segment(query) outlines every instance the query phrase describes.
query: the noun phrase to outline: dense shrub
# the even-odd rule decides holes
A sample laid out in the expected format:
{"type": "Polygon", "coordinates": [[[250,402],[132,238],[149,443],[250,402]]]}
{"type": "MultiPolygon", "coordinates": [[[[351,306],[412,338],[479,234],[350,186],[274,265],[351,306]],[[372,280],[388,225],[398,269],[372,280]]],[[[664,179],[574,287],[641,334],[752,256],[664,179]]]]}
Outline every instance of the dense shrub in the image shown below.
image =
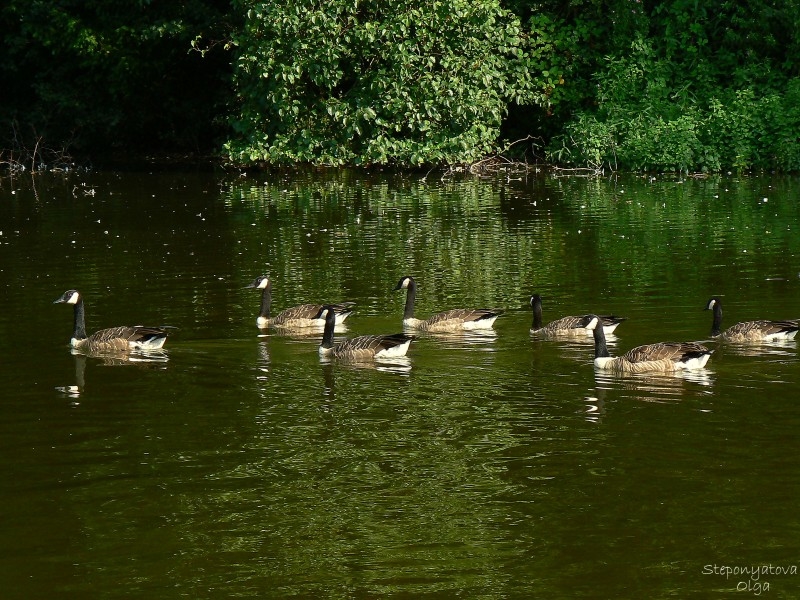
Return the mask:
{"type": "Polygon", "coordinates": [[[364,4],[343,0],[296,0],[271,2],[240,2],[247,15],[246,26],[236,40],[239,56],[235,71],[241,112],[234,124],[236,136],[227,146],[232,159],[244,162],[350,164],[394,163],[407,165],[466,162],[475,160],[494,150],[507,106],[513,102],[547,103],[546,85],[534,90],[534,66],[529,52],[532,47],[517,18],[501,8],[496,0],[436,0],[427,4],[411,0],[382,0],[364,4]]]}
{"type": "Polygon", "coordinates": [[[697,3],[676,0],[653,5],[649,21],[637,20],[635,33],[625,47],[609,47],[591,77],[595,85],[586,102],[565,116],[564,128],[550,139],[548,158],[561,164],[603,166],[628,170],[704,170],[768,168],[798,170],[800,123],[798,119],[798,47],[800,18],[793,1],[773,7],[749,2],[747,6],[730,3],[697,3]]]}
{"type": "Polygon", "coordinates": [[[682,0],[647,2],[624,0],[439,0],[421,4],[410,0],[358,2],[350,0],[190,0],[174,3],[147,0],[9,0],[0,6],[0,53],[0,166],[6,161],[8,146],[36,148],[27,166],[43,155],[40,144],[56,149],[66,145],[86,155],[224,151],[234,162],[285,164],[448,164],[478,160],[515,139],[533,136],[548,160],[556,164],[650,170],[705,170],[765,168],[800,171],[800,0],[738,2],[682,0]]]}

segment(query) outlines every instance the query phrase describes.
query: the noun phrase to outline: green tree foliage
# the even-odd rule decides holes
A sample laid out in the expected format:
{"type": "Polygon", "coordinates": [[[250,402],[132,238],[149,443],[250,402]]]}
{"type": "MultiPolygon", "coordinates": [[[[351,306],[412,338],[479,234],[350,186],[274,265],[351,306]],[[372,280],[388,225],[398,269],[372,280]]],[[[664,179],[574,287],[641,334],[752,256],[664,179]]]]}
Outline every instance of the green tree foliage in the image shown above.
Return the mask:
{"type": "Polygon", "coordinates": [[[608,35],[608,43],[599,45],[589,80],[595,85],[583,106],[575,106],[565,118],[562,131],[551,141],[549,157],[559,163],[606,165],[621,169],[686,170],[718,170],[724,168],[775,168],[797,171],[800,134],[797,105],[800,68],[800,6],[797,1],[736,3],[722,0],[700,3],[691,0],[674,0],[670,2],[635,3],[643,18],[631,18],[623,35],[608,35]]]}
{"type": "Polygon", "coordinates": [[[235,162],[247,164],[451,164],[479,160],[514,139],[537,136],[551,163],[641,170],[800,169],[800,0],[755,0],[746,3],[727,0],[434,0],[428,4],[405,0],[186,0],[179,2],[96,0],[8,0],[0,6],[0,149],[44,143],[92,156],[222,150],[235,162]]]}
{"type": "Polygon", "coordinates": [[[237,136],[227,145],[232,159],[243,162],[346,164],[417,164],[470,162],[495,149],[502,120],[509,104],[527,102],[542,105],[548,102],[546,85],[536,85],[530,50],[532,46],[518,20],[495,0],[435,0],[426,4],[411,0],[356,2],[352,0],[302,0],[261,2],[243,1],[238,4],[247,15],[245,27],[236,40],[239,56],[235,70],[241,113],[233,125],[237,136]]]}
{"type": "Polygon", "coordinates": [[[22,138],[41,137],[51,146],[71,144],[74,149],[99,155],[100,151],[115,150],[129,152],[209,149],[221,131],[227,89],[228,58],[219,46],[202,58],[200,52],[191,52],[193,40],[202,35],[209,45],[227,35],[229,3],[217,0],[189,0],[179,3],[144,0],[121,2],[114,0],[8,0],[0,10],[4,57],[0,64],[0,124],[3,140],[13,134],[22,138]]]}

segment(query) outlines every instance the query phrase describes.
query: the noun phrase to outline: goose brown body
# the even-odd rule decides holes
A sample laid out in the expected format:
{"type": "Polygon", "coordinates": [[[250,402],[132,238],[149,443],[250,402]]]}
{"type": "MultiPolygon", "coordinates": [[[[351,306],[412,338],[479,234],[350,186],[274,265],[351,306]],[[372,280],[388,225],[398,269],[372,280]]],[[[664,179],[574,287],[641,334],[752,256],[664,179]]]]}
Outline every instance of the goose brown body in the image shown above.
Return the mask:
{"type": "Polygon", "coordinates": [[[724,330],[721,329],[722,319],[722,309],[721,298],[714,296],[708,302],[704,310],[713,310],[713,317],[711,335],[727,342],[738,343],[755,343],[768,341],[791,340],[795,338],[800,327],[800,323],[793,320],[760,320],[739,322],[724,330]]]}
{"type": "MultiPolygon", "coordinates": [[[[547,336],[591,336],[594,332],[586,328],[590,315],[574,316],[565,316],[550,322],[545,325],[542,324],[542,300],[540,294],[535,294],[529,299],[533,312],[533,321],[529,333],[547,336]]],[[[611,334],[625,318],[612,315],[599,315],[605,334],[611,334]]]]}
{"type": "Polygon", "coordinates": [[[404,333],[384,335],[365,335],[347,339],[335,344],[333,340],[336,321],[335,306],[326,304],[319,312],[319,317],[325,320],[325,326],[322,343],[319,348],[319,354],[324,357],[355,361],[372,360],[378,358],[389,358],[405,356],[414,337],[404,333]]]}
{"type": "Polygon", "coordinates": [[[161,349],[164,344],[169,333],[169,328],[141,326],[122,326],[109,328],[87,335],[85,325],[85,307],[83,298],[77,290],[69,290],[53,303],[63,303],[73,305],[74,318],[73,333],[70,343],[72,347],[83,352],[100,354],[107,353],[121,353],[133,350],[149,351],[161,349]]]}
{"type": "MultiPolygon", "coordinates": [[[[324,327],[325,321],[317,317],[324,305],[311,303],[299,305],[285,309],[273,317],[270,316],[271,310],[271,279],[267,276],[260,276],[246,287],[262,290],[262,298],[260,311],[256,321],[258,328],[263,329],[270,327],[281,329],[299,329],[324,327]]],[[[344,302],[333,305],[336,311],[336,323],[341,324],[353,312],[354,302],[344,302]]]]}
{"type": "Polygon", "coordinates": [[[611,357],[608,351],[604,331],[599,317],[591,314],[587,327],[593,332],[595,347],[595,356],[594,363],[597,368],[622,373],[671,372],[681,370],[694,370],[704,368],[713,352],[705,346],[696,342],[662,342],[638,346],[617,357],[611,357]]]}
{"type": "Polygon", "coordinates": [[[416,283],[412,277],[406,276],[399,281],[394,290],[406,289],[407,293],[403,321],[405,327],[422,331],[435,332],[452,332],[470,330],[482,330],[491,329],[497,317],[504,312],[498,309],[453,309],[437,313],[423,320],[414,317],[414,308],[416,293],[416,283]]]}

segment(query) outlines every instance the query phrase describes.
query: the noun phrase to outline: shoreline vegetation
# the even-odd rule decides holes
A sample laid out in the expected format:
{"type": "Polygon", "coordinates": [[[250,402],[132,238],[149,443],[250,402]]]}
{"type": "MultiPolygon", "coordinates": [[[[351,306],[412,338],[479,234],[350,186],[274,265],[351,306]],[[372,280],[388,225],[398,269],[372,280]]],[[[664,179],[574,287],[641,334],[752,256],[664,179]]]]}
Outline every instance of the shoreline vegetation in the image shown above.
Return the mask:
{"type": "Polygon", "coordinates": [[[423,6],[409,0],[379,0],[366,5],[349,0],[257,2],[253,0],[189,0],[183,3],[50,3],[10,0],[0,11],[6,58],[0,70],[0,173],[63,171],[97,166],[142,164],[165,167],[191,164],[234,169],[297,166],[436,169],[481,175],[504,173],[510,177],[536,170],[578,174],[645,172],[800,171],[800,0],[749,3],[670,1],[436,0],[423,6]]]}
{"type": "MultiPolygon", "coordinates": [[[[33,148],[0,149],[0,175],[20,176],[26,174],[49,173],[65,173],[94,170],[94,162],[89,158],[79,159],[71,156],[67,148],[57,149],[48,149],[40,138],[33,148]]],[[[531,163],[503,154],[495,154],[468,164],[425,166],[425,170],[416,166],[416,170],[441,171],[443,175],[466,174],[487,177],[505,174],[510,180],[519,179],[542,172],[571,175],[595,176],[606,174],[604,167],[565,167],[540,163],[531,163]]],[[[105,159],[100,168],[112,169],[119,168],[125,170],[138,168],[164,170],[186,167],[203,170],[263,170],[270,165],[247,165],[235,164],[218,155],[208,154],[153,154],[146,155],[122,155],[105,159]]],[[[392,167],[392,165],[361,166],[366,169],[392,167]]],[[[298,164],[294,167],[314,166],[324,168],[328,165],[316,165],[298,164]]]]}

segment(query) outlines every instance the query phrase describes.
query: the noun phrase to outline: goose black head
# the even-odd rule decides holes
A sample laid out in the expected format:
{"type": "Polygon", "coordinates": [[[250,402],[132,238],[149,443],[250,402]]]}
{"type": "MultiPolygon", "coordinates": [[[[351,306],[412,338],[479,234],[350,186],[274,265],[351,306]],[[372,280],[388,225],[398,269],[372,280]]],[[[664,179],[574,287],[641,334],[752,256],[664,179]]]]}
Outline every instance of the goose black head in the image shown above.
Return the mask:
{"type": "Polygon", "coordinates": [[[415,284],[414,279],[410,276],[403,276],[399,281],[393,290],[394,291],[403,289],[407,289],[415,284]]]}
{"type": "Polygon", "coordinates": [[[602,332],[602,327],[600,319],[597,315],[584,315],[584,323],[585,323],[584,327],[589,330],[595,330],[599,325],[602,332]]]}
{"type": "Polygon", "coordinates": [[[52,303],[65,303],[74,305],[78,303],[81,298],[80,293],[76,290],[72,289],[67,291],[60,297],[52,303]]]}
{"type": "Polygon", "coordinates": [[[321,319],[326,321],[330,318],[335,319],[335,308],[331,305],[325,305],[320,308],[314,319],[321,319]]]}
{"type": "Polygon", "coordinates": [[[716,307],[719,306],[721,309],[721,300],[718,296],[713,296],[708,302],[704,310],[712,310],[716,307]]]}
{"type": "Polygon", "coordinates": [[[265,289],[271,289],[271,281],[269,276],[262,276],[257,277],[253,282],[244,287],[248,288],[252,288],[264,290],[265,289]]]}

